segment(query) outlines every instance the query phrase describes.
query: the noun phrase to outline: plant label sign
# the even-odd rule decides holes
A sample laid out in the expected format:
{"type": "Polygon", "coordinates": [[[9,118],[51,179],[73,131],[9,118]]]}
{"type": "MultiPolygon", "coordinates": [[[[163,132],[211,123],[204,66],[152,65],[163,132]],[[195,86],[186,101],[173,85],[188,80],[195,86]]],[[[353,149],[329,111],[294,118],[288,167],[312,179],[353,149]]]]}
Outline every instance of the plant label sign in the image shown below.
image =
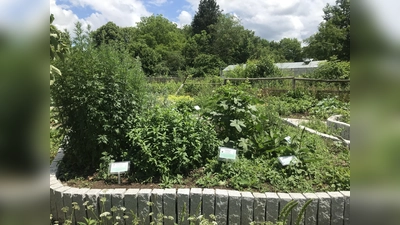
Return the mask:
{"type": "Polygon", "coordinates": [[[118,174],[127,172],[129,169],[130,161],[125,161],[123,162],[115,162],[110,164],[109,170],[110,174],[118,174]]]}
{"type": "Polygon", "coordinates": [[[283,165],[281,166],[286,166],[290,164],[293,161],[295,163],[299,161],[297,158],[298,157],[292,156],[280,156],[282,157],[278,157],[279,162],[283,165]]]}
{"type": "Polygon", "coordinates": [[[219,150],[219,160],[235,160],[236,158],[236,150],[234,149],[224,147],[220,147],[219,150]]]}

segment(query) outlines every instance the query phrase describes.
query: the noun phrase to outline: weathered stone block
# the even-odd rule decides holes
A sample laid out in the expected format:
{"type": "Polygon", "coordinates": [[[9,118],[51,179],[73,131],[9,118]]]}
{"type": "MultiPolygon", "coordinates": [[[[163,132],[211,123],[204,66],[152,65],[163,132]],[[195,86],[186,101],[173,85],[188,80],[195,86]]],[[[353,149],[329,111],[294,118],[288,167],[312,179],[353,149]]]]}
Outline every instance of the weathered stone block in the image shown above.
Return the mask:
{"type": "Polygon", "coordinates": [[[141,220],[140,224],[149,225],[150,223],[150,215],[149,217],[150,211],[150,205],[149,205],[151,193],[152,190],[150,189],[141,189],[138,193],[138,199],[137,197],[138,203],[138,215],[140,222],[141,220]]]}
{"type": "Polygon", "coordinates": [[[163,219],[163,195],[164,189],[153,189],[151,193],[151,203],[152,201],[151,212],[153,213],[152,217],[152,221],[157,223],[160,222],[162,223],[163,219]],[[160,217],[161,215],[161,219],[160,217]]]}
{"type": "Polygon", "coordinates": [[[244,225],[250,224],[253,220],[254,208],[253,210],[254,204],[254,197],[251,192],[241,192],[242,197],[241,210],[241,224],[244,225]]]}
{"type": "Polygon", "coordinates": [[[279,204],[280,200],[279,196],[275,193],[271,192],[266,192],[265,194],[267,199],[266,215],[266,221],[269,221],[273,223],[276,223],[278,219],[279,213],[279,204]]]}
{"type": "Polygon", "coordinates": [[[210,215],[215,215],[215,190],[213,189],[203,189],[203,196],[202,211],[205,218],[210,219],[210,215]]]}
{"type": "Polygon", "coordinates": [[[227,190],[216,189],[215,209],[216,223],[217,221],[218,225],[223,225],[227,224],[227,219],[228,219],[227,215],[228,207],[228,194],[227,190]]]}
{"type": "MultiPolygon", "coordinates": [[[[279,213],[281,213],[284,207],[291,201],[292,201],[292,199],[288,193],[277,193],[280,199],[280,202],[279,213]]],[[[286,218],[285,224],[290,225],[292,220],[291,217],[292,212],[291,211],[288,215],[287,220],[286,218]]]]}
{"type": "Polygon", "coordinates": [[[78,189],[75,193],[74,191],[72,198],[72,201],[77,203],[79,207],[79,210],[75,210],[75,218],[77,222],[83,222],[86,220],[83,218],[87,217],[85,207],[83,203],[85,202],[85,193],[89,191],[89,188],[80,188],[82,189],[78,189]]]}
{"type": "Polygon", "coordinates": [[[318,196],[319,200],[318,213],[318,225],[329,225],[331,220],[331,199],[329,195],[327,193],[323,192],[316,192],[318,193],[314,193],[318,196]]]}
{"type": "Polygon", "coordinates": [[[112,197],[111,195],[113,191],[113,189],[102,189],[99,195],[99,208],[101,213],[106,212],[107,212],[111,213],[112,201],[112,197]]]}
{"type": "Polygon", "coordinates": [[[343,225],[344,221],[344,196],[339,192],[327,192],[327,193],[331,198],[331,225],[343,225]]]}
{"type": "Polygon", "coordinates": [[[164,192],[163,196],[164,206],[163,204],[164,211],[164,215],[168,217],[172,217],[172,219],[164,219],[164,224],[167,225],[173,225],[177,222],[176,213],[176,189],[165,189],[164,192]]]}
{"type": "Polygon", "coordinates": [[[229,225],[238,225],[240,224],[241,208],[241,195],[239,191],[233,191],[229,190],[228,192],[229,200],[229,206],[228,210],[229,212],[228,219],[229,225]]]}
{"type": "MultiPolygon", "coordinates": [[[[77,192],[78,192],[79,189],[77,188],[71,188],[63,192],[63,195],[64,207],[68,207],[68,210],[66,214],[66,218],[70,218],[71,213],[73,213],[72,202],[73,204],[73,194],[77,192]]],[[[73,224],[75,224],[75,217],[73,217],[73,224]]]]}
{"type": "MultiPolygon", "coordinates": [[[[292,213],[292,224],[296,224],[295,223],[300,215],[301,208],[303,207],[306,201],[305,195],[304,197],[301,193],[289,193],[290,197],[294,200],[298,202],[297,206],[293,208],[292,213]]],[[[302,220],[301,218],[300,224],[304,224],[304,215],[302,215],[302,220]]]]}
{"type": "Polygon", "coordinates": [[[123,216],[124,214],[121,207],[124,207],[124,194],[126,191],[126,189],[124,188],[117,188],[119,189],[114,189],[111,195],[111,199],[112,207],[117,207],[117,211],[112,213],[113,218],[115,218],[118,223],[119,221],[119,224],[124,224],[123,216]],[[118,215],[120,219],[118,221],[117,217],[118,215]]]}
{"type": "Polygon", "coordinates": [[[125,192],[124,205],[126,209],[125,215],[129,216],[128,217],[126,220],[126,224],[132,224],[132,221],[138,218],[138,208],[137,195],[139,191],[139,189],[129,189],[125,192]]]}
{"type": "Polygon", "coordinates": [[[87,202],[88,200],[88,206],[92,205],[93,207],[93,211],[91,210],[87,211],[87,214],[88,218],[92,218],[93,219],[99,216],[100,215],[99,202],[98,200],[101,189],[90,189],[89,191],[85,193],[85,198],[87,202]]]}
{"type": "Polygon", "coordinates": [[[266,193],[253,193],[254,199],[254,221],[257,222],[262,222],[266,220],[265,217],[266,209],[267,203],[266,205],[267,198],[265,194],[266,193]]]}
{"type": "Polygon", "coordinates": [[[344,225],[350,225],[350,191],[341,191],[342,195],[343,193],[344,199],[344,225]]]}
{"type": "Polygon", "coordinates": [[[178,215],[178,224],[187,225],[189,224],[189,221],[187,219],[189,216],[189,201],[190,189],[178,189],[177,197],[178,215]]]}
{"type": "Polygon", "coordinates": [[[54,192],[55,204],[57,212],[56,215],[53,215],[53,218],[61,223],[65,221],[65,214],[62,210],[62,209],[64,206],[63,193],[67,190],[71,188],[67,186],[63,186],[53,190],[56,192],[54,192]]]}
{"type": "Polygon", "coordinates": [[[312,201],[306,209],[305,218],[305,225],[317,225],[317,221],[318,203],[319,199],[317,195],[314,193],[305,193],[303,194],[306,198],[306,201],[311,200],[313,200],[312,201]]]}
{"type": "Polygon", "coordinates": [[[197,216],[202,215],[201,205],[202,201],[202,189],[200,188],[191,188],[190,193],[190,216],[199,217],[197,216]]]}

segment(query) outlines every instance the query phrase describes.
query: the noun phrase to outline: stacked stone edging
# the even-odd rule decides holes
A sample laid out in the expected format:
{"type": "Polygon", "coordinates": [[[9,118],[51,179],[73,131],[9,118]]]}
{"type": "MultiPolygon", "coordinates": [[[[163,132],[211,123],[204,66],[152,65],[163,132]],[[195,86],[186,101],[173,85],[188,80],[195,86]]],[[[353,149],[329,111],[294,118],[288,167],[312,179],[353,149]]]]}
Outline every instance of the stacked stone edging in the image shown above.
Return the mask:
{"type": "Polygon", "coordinates": [[[340,136],[346,140],[350,140],[350,124],[339,121],[337,120],[341,117],[343,117],[340,115],[336,115],[329,117],[327,120],[327,125],[329,128],[334,130],[341,129],[341,133],[340,136]]]}
{"type": "MultiPolygon", "coordinates": [[[[260,193],[243,192],[230,190],[200,188],[180,189],[127,189],[123,188],[111,189],[74,188],[63,185],[56,177],[57,165],[64,155],[60,150],[50,167],[50,212],[55,220],[61,222],[65,221],[67,215],[61,210],[65,205],[71,209],[72,202],[77,202],[81,208],[75,212],[76,222],[84,222],[84,217],[92,217],[91,212],[85,211],[82,205],[85,201],[95,205],[95,212],[100,215],[101,197],[106,197],[105,210],[109,212],[113,206],[125,207],[127,212],[133,211],[144,222],[140,224],[148,224],[152,221],[148,216],[150,212],[154,212],[154,218],[159,213],[174,217],[174,221],[164,219],[164,224],[172,224],[176,223],[188,225],[187,219],[188,215],[194,216],[203,215],[208,219],[210,214],[214,214],[219,225],[228,224],[247,225],[253,221],[259,222],[266,221],[276,222],[280,212],[285,205],[292,200],[299,201],[298,206],[294,208],[288,218],[289,224],[294,224],[302,206],[310,198],[312,202],[307,209],[301,224],[310,225],[350,225],[350,191],[306,193],[274,193],[270,192],[260,193]],[[181,221],[182,212],[186,215],[184,221],[181,221]],[[153,202],[150,207],[147,202],[153,202]]],[[[129,216],[125,224],[130,224],[133,216],[129,216]]]]}
{"type": "MultiPolygon", "coordinates": [[[[290,125],[295,127],[299,127],[300,129],[304,129],[309,132],[317,135],[323,138],[328,139],[335,141],[343,141],[346,145],[349,149],[350,147],[350,139],[341,138],[343,139],[341,139],[337,137],[323,133],[299,124],[299,121],[305,121],[301,119],[286,118],[282,118],[283,121],[290,125]]],[[[332,129],[332,125],[330,125],[330,122],[333,122],[328,120],[327,123],[328,127],[331,127],[332,129]]],[[[341,124],[347,124],[337,121],[333,124],[343,123],[341,124]]]]}

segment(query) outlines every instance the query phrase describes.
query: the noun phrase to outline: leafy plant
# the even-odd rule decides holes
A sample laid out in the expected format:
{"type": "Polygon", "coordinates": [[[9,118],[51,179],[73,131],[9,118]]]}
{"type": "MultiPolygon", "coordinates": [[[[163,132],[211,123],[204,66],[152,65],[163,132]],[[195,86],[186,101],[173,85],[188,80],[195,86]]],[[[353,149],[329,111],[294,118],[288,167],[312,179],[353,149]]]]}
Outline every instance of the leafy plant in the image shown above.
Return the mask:
{"type": "MultiPolygon", "coordinates": [[[[76,44],[72,49],[65,61],[56,66],[63,70],[63,76],[50,87],[55,106],[58,110],[57,119],[60,123],[60,132],[69,138],[61,144],[65,153],[63,161],[59,168],[59,176],[67,172],[75,172],[80,175],[93,173],[98,168],[103,151],[113,156],[117,161],[123,158],[123,153],[131,147],[125,133],[133,126],[134,117],[138,115],[145,104],[145,86],[143,74],[139,61],[131,58],[127,52],[122,50],[118,51],[111,46],[103,45],[95,49],[91,45],[89,40],[84,39],[80,33],[74,40],[76,44]]],[[[77,26],[77,30],[82,29],[77,26]]]]}
{"type": "Polygon", "coordinates": [[[257,116],[257,109],[255,105],[259,101],[247,91],[251,88],[248,84],[242,84],[239,86],[226,85],[217,89],[211,98],[208,104],[207,111],[205,112],[205,116],[209,116],[217,132],[220,139],[225,140],[225,142],[228,146],[235,147],[239,145],[238,141],[242,138],[246,138],[254,132],[254,126],[259,122],[259,118],[257,116]]]}
{"type": "Polygon", "coordinates": [[[187,111],[183,110],[183,112],[179,111],[173,106],[165,106],[161,107],[157,106],[138,118],[136,127],[130,130],[128,134],[132,147],[127,153],[127,158],[131,161],[133,166],[132,171],[134,171],[138,177],[147,177],[161,178],[161,176],[170,177],[179,174],[187,174],[192,170],[205,164],[206,160],[215,156],[220,145],[215,132],[208,122],[191,114],[187,111]]]}
{"type": "Polygon", "coordinates": [[[322,119],[326,119],[331,116],[339,114],[344,116],[345,118],[349,118],[350,116],[350,103],[343,102],[339,100],[338,101],[338,97],[332,97],[328,98],[325,98],[319,101],[311,108],[310,107],[309,113],[317,118],[322,119]]]}

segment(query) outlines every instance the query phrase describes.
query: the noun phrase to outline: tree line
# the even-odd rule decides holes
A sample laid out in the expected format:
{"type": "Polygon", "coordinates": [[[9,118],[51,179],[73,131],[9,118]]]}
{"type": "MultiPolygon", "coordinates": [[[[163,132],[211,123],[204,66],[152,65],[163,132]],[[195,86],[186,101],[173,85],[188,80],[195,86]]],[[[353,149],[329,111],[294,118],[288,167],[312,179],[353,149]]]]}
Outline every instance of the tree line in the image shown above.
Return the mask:
{"type": "Polygon", "coordinates": [[[271,62],[295,62],[300,61],[304,58],[312,58],[316,60],[328,60],[333,59],[341,61],[350,61],[350,0],[337,0],[335,5],[327,5],[324,9],[323,23],[321,22],[316,33],[305,40],[307,46],[303,47],[297,38],[284,38],[279,41],[269,41],[255,35],[254,31],[245,28],[238,18],[221,10],[215,0],[201,0],[198,9],[191,23],[181,28],[161,15],[153,15],[149,17],[143,17],[136,27],[119,27],[114,22],[110,22],[93,31],[88,27],[85,32],[80,22],[75,24],[75,37],[73,41],[68,32],[54,31],[54,25],[51,31],[59,33],[64,43],[71,49],[81,47],[80,39],[89,40],[90,45],[95,48],[105,45],[110,45],[119,50],[128,52],[131,57],[140,59],[142,68],[146,76],[178,76],[191,73],[194,77],[200,77],[208,75],[218,75],[220,69],[233,64],[243,64],[249,62],[268,61],[267,65],[271,65],[271,62]]]}

